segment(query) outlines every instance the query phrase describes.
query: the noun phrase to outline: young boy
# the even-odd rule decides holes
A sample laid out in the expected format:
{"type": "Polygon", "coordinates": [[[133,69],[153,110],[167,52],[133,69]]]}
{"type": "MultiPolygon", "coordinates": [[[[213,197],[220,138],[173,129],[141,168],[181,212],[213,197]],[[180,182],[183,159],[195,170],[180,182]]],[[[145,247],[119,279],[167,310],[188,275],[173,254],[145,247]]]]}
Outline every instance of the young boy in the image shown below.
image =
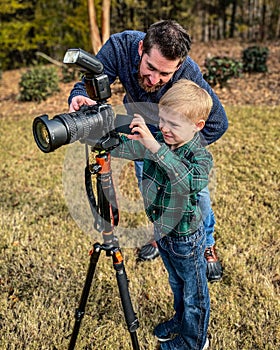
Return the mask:
{"type": "Polygon", "coordinates": [[[155,139],[152,135],[141,116],[136,115],[130,126],[132,135],[122,136],[121,145],[111,152],[112,156],[130,159],[144,159],[143,182],[143,193],[145,210],[148,217],[155,225],[155,234],[161,257],[168,272],[170,285],[174,295],[174,309],[175,313],[172,319],[156,326],[154,333],[160,342],[160,350],[199,350],[208,348],[207,332],[210,312],[210,304],[206,274],[206,261],[204,257],[205,243],[205,233],[203,227],[200,209],[197,203],[197,193],[207,186],[209,173],[212,166],[212,158],[210,154],[201,144],[199,132],[204,126],[212,107],[212,99],[207,92],[192,81],[182,79],[175,83],[163,96],[159,103],[159,132],[155,139]]]}

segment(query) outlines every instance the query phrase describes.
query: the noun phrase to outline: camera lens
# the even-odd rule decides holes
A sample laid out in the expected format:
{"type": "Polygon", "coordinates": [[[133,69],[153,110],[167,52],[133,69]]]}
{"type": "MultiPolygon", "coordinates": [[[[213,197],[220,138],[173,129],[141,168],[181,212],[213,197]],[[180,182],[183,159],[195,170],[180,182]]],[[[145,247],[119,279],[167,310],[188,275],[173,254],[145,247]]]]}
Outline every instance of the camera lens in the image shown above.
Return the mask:
{"type": "Polygon", "coordinates": [[[110,134],[114,129],[114,113],[110,105],[102,104],[104,105],[82,106],[80,110],[76,112],[60,114],[53,117],[53,119],[49,119],[48,115],[44,115],[36,117],[33,122],[33,131],[34,139],[41,151],[48,153],[53,151],[62,146],[79,140],[83,143],[86,143],[91,146],[96,146],[102,140],[102,145],[109,144],[110,138],[112,138],[113,143],[117,140],[110,134]]]}
{"type": "Polygon", "coordinates": [[[48,153],[52,151],[69,142],[69,134],[67,128],[60,119],[55,119],[49,120],[47,115],[41,115],[43,116],[36,117],[33,122],[33,134],[36,142],[41,151],[48,153]]]}
{"type": "Polygon", "coordinates": [[[43,122],[39,120],[36,124],[35,128],[35,132],[37,136],[37,139],[42,148],[47,149],[49,148],[50,144],[50,136],[48,130],[46,126],[43,122]]]}

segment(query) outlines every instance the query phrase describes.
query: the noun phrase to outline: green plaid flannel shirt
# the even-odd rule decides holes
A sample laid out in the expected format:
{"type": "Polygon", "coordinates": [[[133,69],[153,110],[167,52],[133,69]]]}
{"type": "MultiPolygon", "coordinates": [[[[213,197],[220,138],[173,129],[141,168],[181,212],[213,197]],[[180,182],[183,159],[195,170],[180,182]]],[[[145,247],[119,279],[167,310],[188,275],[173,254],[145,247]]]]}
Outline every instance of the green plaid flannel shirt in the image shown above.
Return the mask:
{"type": "Polygon", "coordinates": [[[121,136],[121,144],[110,153],[114,157],[125,158],[130,160],[143,159],[144,163],[143,168],[143,194],[145,210],[149,220],[156,224],[163,235],[169,235],[173,237],[186,236],[192,234],[197,230],[201,223],[202,219],[200,210],[197,204],[197,193],[207,186],[209,173],[212,166],[212,156],[202,145],[198,134],[195,135],[193,139],[186,144],[172,151],[164,142],[163,135],[159,132],[156,138],[161,145],[159,151],[154,154],[147,149],[138,141],[129,140],[125,136],[121,136]]]}

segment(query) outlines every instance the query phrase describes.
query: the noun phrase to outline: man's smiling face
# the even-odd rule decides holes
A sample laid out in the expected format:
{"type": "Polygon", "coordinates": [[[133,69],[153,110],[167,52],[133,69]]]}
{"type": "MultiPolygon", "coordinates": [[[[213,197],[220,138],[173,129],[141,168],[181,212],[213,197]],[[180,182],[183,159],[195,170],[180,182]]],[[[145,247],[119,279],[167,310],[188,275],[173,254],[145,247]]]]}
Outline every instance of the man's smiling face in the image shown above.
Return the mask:
{"type": "Polygon", "coordinates": [[[139,85],[147,92],[153,92],[158,90],[170,80],[179,67],[180,60],[169,60],[162,56],[159,50],[155,47],[152,48],[149,54],[143,52],[142,47],[142,43],[140,41],[138,51],[141,58],[139,66],[138,76],[139,80],[139,85]]]}

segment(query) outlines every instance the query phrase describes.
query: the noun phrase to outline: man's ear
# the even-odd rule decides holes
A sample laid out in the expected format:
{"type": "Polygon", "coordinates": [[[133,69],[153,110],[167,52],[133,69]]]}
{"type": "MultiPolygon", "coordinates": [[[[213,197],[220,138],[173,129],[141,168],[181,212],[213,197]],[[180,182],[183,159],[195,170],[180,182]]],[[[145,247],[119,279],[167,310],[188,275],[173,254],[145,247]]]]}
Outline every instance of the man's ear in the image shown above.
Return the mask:
{"type": "Polygon", "coordinates": [[[199,121],[195,123],[196,131],[199,131],[203,129],[205,125],[205,121],[203,119],[199,120],[199,121]]]}
{"type": "Polygon", "coordinates": [[[176,71],[181,67],[182,63],[181,63],[177,66],[176,71]]]}
{"type": "Polygon", "coordinates": [[[141,58],[143,51],[143,41],[142,39],[139,43],[138,48],[138,53],[141,58]]]}

